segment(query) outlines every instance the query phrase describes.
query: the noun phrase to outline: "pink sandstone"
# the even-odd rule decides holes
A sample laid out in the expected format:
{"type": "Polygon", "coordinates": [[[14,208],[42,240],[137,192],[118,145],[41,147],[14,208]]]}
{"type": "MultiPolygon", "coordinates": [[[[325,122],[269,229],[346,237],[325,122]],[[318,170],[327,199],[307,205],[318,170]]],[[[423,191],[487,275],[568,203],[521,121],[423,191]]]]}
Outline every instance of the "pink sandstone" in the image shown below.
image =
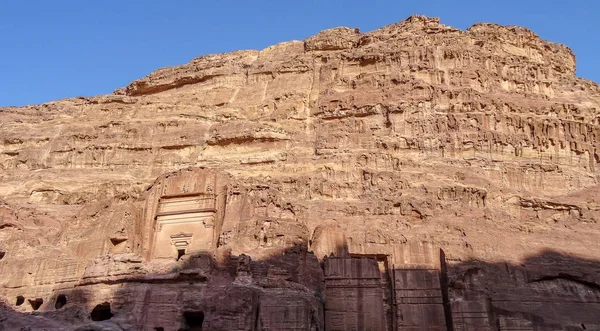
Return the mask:
{"type": "Polygon", "coordinates": [[[0,108],[0,330],[222,330],[391,331],[414,330],[600,330],[600,86],[575,76],[575,57],[568,47],[546,41],[525,28],[479,23],[464,31],[440,24],[438,19],[412,15],[407,20],[363,34],[357,29],[333,28],[301,41],[284,42],[264,49],[203,56],[181,66],[160,69],[106,96],[67,99],[34,106],[0,108]]]}

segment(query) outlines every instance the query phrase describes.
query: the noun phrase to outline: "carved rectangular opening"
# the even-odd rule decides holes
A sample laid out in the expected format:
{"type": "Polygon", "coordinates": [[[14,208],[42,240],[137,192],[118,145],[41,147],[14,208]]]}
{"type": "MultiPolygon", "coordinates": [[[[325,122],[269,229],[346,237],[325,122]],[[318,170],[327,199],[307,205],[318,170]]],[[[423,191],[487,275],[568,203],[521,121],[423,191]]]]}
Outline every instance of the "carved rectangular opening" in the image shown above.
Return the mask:
{"type": "Polygon", "coordinates": [[[178,252],[177,260],[180,260],[185,254],[185,249],[179,249],[177,250],[178,252]]]}
{"type": "Polygon", "coordinates": [[[202,331],[202,328],[204,320],[204,313],[200,311],[195,311],[191,312],[187,311],[189,312],[184,312],[184,325],[183,330],[192,331],[202,331]]]}
{"type": "Polygon", "coordinates": [[[15,305],[17,306],[21,306],[25,301],[25,298],[21,295],[20,295],[16,297],[16,301],[15,305]]]}

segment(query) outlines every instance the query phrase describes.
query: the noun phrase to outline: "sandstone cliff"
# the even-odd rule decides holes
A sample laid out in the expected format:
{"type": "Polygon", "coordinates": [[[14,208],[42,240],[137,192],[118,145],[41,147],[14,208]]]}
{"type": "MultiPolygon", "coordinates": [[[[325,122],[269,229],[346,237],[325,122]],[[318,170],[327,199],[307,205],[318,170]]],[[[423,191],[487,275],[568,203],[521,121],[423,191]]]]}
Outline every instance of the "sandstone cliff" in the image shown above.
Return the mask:
{"type": "Polygon", "coordinates": [[[0,109],[0,330],[66,330],[430,330],[600,330],[600,206],[600,86],[575,76],[575,57],[568,47],[545,41],[527,29],[479,23],[462,32],[428,17],[412,16],[403,21],[365,34],[350,28],[333,28],[301,41],[285,42],[265,49],[203,56],[185,65],[160,69],[109,95],[64,100],[33,106],[0,109]]]}

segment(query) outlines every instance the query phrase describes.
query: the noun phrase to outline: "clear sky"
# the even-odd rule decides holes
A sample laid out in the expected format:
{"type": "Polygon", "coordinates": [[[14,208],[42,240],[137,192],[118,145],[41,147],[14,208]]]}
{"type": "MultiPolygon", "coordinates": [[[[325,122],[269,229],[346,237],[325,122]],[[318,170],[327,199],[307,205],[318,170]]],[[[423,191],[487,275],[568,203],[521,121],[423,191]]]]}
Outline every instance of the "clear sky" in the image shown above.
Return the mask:
{"type": "Polygon", "coordinates": [[[316,0],[241,0],[237,1],[181,0],[162,1],[154,0],[0,0],[0,106],[30,104],[77,96],[90,96],[108,93],[161,67],[186,63],[193,58],[206,54],[225,52],[240,49],[261,49],[279,42],[296,39],[303,39],[327,28],[345,26],[368,31],[400,21],[413,14],[440,17],[442,23],[464,29],[477,22],[492,22],[507,25],[525,26],[544,38],[570,46],[577,56],[578,75],[600,83],[600,25],[597,20],[600,13],[600,0],[423,0],[419,1],[399,0],[392,1],[316,0]]]}

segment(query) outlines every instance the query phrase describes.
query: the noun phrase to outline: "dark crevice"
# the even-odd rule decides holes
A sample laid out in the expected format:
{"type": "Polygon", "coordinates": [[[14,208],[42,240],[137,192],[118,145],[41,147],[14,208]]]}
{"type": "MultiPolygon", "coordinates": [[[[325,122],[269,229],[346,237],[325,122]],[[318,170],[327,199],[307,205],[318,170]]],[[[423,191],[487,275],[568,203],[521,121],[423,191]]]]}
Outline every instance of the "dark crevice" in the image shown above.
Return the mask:
{"type": "Polygon", "coordinates": [[[540,277],[530,281],[529,283],[541,282],[546,281],[551,281],[559,279],[568,280],[588,287],[596,291],[600,291],[600,284],[584,280],[579,277],[564,273],[560,273],[557,275],[549,275],[540,277]]]}
{"type": "Polygon", "coordinates": [[[446,260],[445,253],[441,248],[440,251],[440,285],[442,293],[442,299],[445,318],[446,323],[448,331],[454,331],[451,306],[450,302],[449,293],[448,281],[446,260]]]}
{"type": "Polygon", "coordinates": [[[260,304],[259,302],[256,306],[255,314],[254,319],[254,330],[261,330],[260,311],[260,304]]]}
{"type": "Polygon", "coordinates": [[[227,138],[213,139],[208,141],[206,145],[215,146],[225,146],[234,144],[235,145],[241,145],[253,143],[262,143],[277,142],[289,140],[287,139],[268,137],[235,137],[231,138],[227,138]]]}
{"type": "Polygon", "coordinates": [[[175,274],[171,273],[172,274],[160,275],[154,275],[147,277],[144,276],[140,277],[135,277],[119,279],[112,279],[97,281],[90,281],[83,283],[84,285],[103,284],[109,285],[120,284],[134,283],[143,284],[141,283],[150,284],[174,284],[178,283],[182,281],[182,279],[188,280],[192,279],[199,282],[204,282],[208,281],[208,277],[204,275],[200,274],[193,274],[183,275],[180,273],[175,274]]]}
{"type": "Polygon", "coordinates": [[[188,76],[176,79],[170,82],[166,83],[153,85],[145,81],[135,81],[125,88],[125,94],[129,96],[137,96],[154,94],[162,92],[168,90],[172,89],[179,88],[185,85],[201,83],[222,75],[206,75],[202,76],[188,76]]]}
{"type": "Polygon", "coordinates": [[[4,229],[13,228],[19,230],[21,229],[17,226],[17,225],[9,223],[5,223],[0,225],[0,229],[4,229]]]}

